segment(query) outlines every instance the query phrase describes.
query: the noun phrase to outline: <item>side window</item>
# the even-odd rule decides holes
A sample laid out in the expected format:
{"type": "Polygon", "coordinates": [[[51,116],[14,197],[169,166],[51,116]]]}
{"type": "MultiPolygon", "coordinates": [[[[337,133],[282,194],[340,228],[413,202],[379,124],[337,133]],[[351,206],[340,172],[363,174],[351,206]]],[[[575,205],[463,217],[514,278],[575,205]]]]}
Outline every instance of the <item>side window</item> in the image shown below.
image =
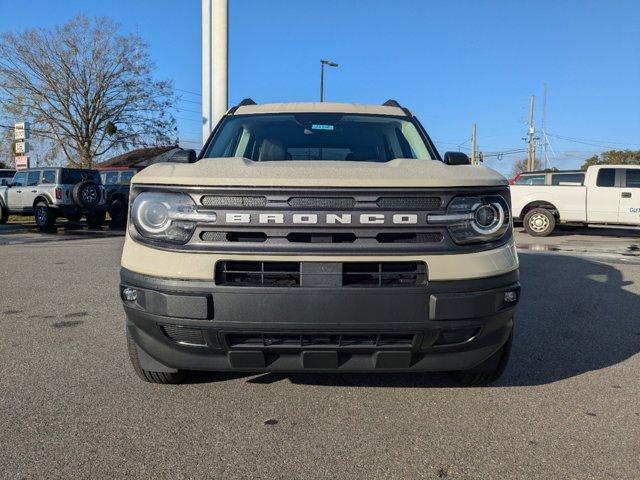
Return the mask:
{"type": "Polygon", "coordinates": [[[527,175],[519,177],[515,184],[518,185],[545,185],[545,174],[541,175],[527,175]]]}
{"type": "Polygon", "coordinates": [[[566,173],[564,174],[552,174],[552,185],[555,186],[566,184],[570,184],[573,185],[578,184],[582,185],[584,181],[584,173],[566,173]]]}
{"type": "Polygon", "coordinates": [[[56,182],[56,171],[54,170],[44,170],[42,176],[40,183],[43,184],[55,184],[56,182]]]}
{"type": "Polygon", "coordinates": [[[120,173],[120,181],[119,183],[123,185],[129,185],[133,176],[136,173],[132,171],[125,171],[120,173]]]}
{"type": "Polygon", "coordinates": [[[118,182],[118,172],[116,171],[112,171],[110,172],[106,172],[106,173],[102,179],[102,183],[105,185],[116,185],[118,182]]]}
{"type": "Polygon", "coordinates": [[[628,188],[640,188],[640,169],[626,169],[626,181],[625,186],[628,188]]]}
{"type": "Polygon", "coordinates": [[[16,186],[21,186],[19,187],[25,186],[26,180],[27,175],[26,172],[18,172],[14,177],[12,183],[16,186]]]}
{"type": "Polygon", "coordinates": [[[27,178],[27,182],[26,186],[33,186],[38,185],[40,178],[41,171],[39,170],[34,170],[36,171],[32,171],[28,172],[27,178]]]}
{"type": "Polygon", "coordinates": [[[599,187],[614,187],[615,183],[616,169],[610,168],[604,168],[599,170],[596,185],[599,187]]]}

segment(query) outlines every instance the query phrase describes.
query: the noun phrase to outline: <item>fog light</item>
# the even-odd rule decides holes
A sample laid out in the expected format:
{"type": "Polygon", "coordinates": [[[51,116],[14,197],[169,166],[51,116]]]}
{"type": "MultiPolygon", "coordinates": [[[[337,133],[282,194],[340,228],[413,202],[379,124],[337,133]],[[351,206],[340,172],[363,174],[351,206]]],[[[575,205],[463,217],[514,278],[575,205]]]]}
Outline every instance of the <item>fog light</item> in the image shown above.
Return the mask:
{"type": "Polygon", "coordinates": [[[138,299],[138,292],[135,288],[127,287],[123,289],[122,293],[123,297],[126,301],[130,301],[132,302],[138,299]]]}
{"type": "Polygon", "coordinates": [[[517,291],[507,291],[509,292],[504,292],[504,302],[507,303],[512,303],[517,301],[517,291]]]}

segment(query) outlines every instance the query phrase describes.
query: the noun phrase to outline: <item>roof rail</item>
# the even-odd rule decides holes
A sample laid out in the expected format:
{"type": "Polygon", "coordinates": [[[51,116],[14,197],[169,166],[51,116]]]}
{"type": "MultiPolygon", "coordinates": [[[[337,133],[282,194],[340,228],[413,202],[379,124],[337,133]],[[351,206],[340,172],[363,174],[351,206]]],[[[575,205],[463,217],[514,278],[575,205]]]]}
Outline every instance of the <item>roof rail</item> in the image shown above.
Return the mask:
{"type": "Polygon", "coordinates": [[[232,115],[238,108],[242,106],[253,105],[257,105],[257,104],[253,99],[249,98],[245,98],[236,105],[232,107],[228,110],[227,114],[232,115]]]}
{"type": "Polygon", "coordinates": [[[400,104],[396,100],[392,99],[389,99],[382,104],[384,106],[385,106],[402,108],[400,104]]]}

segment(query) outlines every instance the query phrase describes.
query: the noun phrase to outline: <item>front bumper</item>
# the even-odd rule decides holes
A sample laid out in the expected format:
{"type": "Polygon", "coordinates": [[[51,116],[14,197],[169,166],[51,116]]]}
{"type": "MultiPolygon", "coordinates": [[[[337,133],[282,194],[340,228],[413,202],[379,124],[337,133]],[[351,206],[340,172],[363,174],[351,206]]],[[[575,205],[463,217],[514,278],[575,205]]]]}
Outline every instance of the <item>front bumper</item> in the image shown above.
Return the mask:
{"type": "Polygon", "coordinates": [[[137,289],[136,301],[123,301],[129,332],[138,346],[143,368],[153,371],[191,370],[236,371],[440,371],[474,369],[492,357],[507,341],[512,331],[515,302],[507,303],[504,299],[504,292],[520,290],[517,270],[498,276],[471,280],[432,281],[423,286],[403,287],[319,288],[255,287],[216,286],[213,281],[167,279],[138,274],[122,268],[120,292],[128,286],[137,289]]]}

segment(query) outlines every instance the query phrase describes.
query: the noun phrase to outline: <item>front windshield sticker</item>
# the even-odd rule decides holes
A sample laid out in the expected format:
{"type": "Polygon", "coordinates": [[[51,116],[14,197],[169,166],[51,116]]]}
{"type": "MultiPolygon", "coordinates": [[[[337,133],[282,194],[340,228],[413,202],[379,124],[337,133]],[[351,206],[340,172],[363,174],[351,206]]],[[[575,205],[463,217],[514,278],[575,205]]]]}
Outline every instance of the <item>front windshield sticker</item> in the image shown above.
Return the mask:
{"type": "Polygon", "coordinates": [[[330,131],[334,130],[334,126],[332,125],[316,124],[311,125],[311,127],[312,130],[326,130],[330,131]]]}

